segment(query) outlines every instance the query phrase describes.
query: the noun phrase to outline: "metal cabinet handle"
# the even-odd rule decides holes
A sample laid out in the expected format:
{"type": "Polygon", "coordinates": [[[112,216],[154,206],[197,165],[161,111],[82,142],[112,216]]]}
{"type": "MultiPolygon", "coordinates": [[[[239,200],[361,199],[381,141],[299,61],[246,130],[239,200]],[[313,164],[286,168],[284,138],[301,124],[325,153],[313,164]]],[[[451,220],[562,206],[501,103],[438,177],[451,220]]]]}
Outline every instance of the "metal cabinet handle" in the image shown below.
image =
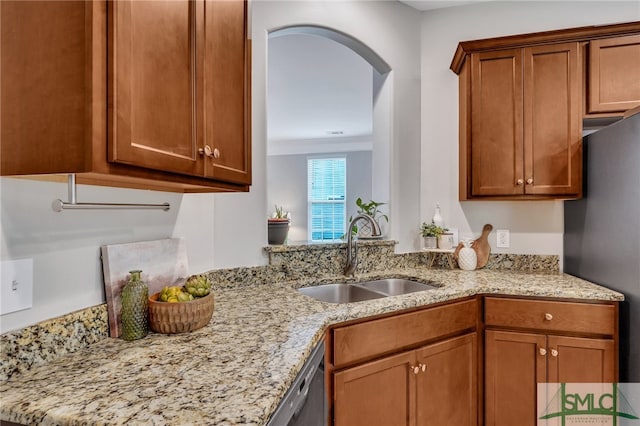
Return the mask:
{"type": "Polygon", "coordinates": [[[522,185],[524,183],[523,179],[518,179],[516,182],[517,185],[522,185]]]}
{"type": "Polygon", "coordinates": [[[546,319],[544,320],[551,321],[553,319],[553,315],[550,313],[545,313],[544,318],[546,319]]]}
{"type": "Polygon", "coordinates": [[[220,158],[221,154],[219,149],[218,148],[212,149],[209,145],[205,145],[204,149],[203,147],[198,149],[198,153],[207,157],[212,157],[217,159],[220,158]]]}
{"type": "Polygon", "coordinates": [[[526,182],[528,185],[534,184],[533,183],[533,178],[528,178],[526,182]]]}
{"type": "Polygon", "coordinates": [[[551,355],[554,357],[557,357],[558,355],[558,351],[556,349],[552,349],[551,351],[551,355]]]}
{"type": "Polygon", "coordinates": [[[204,148],[200,148],[198,149],[198,153],[205,156],[210,157],[212,156],[212,150],[210,146],[206,144],[204,148]]]}
{"type": "Polygon", "coordinates": [[[547,350],[544,348],[539,348],[539,354],[543,356],[545,356],[547,354],[547,350]]]}
{"type": "Polygon", "coordinates": [[[419,363],[418,366],[410,366],[410,368],[414,374],[417,374],[421,372],[425,372],[427,367],[425,364],[419,363]]]}

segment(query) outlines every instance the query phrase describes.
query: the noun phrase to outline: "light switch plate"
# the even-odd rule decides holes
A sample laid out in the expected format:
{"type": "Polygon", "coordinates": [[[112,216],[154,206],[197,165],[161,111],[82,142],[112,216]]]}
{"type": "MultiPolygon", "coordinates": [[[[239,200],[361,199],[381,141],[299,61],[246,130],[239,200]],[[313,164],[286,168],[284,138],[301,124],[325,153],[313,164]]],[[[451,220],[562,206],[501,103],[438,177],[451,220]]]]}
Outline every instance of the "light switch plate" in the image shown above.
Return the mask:
{"type": "Polygon", "coordinates": [[[18,260],[2,261],[0,265],[0,273],[1,277],[0,286],[0,315],[4,315],[9,313],[32,308],[33,300],[33,259],[22,259],[18,260]]]}
{"type": "Polygon", "coordinates": [[[507,229],[499,229],[497,230],[496,231],[497,239],[496,246],[499,248],[506,248],[510,247],[510,231],[507,229]]]}

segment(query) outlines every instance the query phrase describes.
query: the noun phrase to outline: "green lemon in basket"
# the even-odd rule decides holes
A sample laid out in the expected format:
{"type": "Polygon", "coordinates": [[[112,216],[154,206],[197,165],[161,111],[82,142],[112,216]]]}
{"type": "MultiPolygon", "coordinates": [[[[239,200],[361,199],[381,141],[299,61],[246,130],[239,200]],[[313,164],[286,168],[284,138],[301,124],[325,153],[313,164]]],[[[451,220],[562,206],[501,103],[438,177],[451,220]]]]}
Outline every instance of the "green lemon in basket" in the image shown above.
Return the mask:
{"type": "Polygon", "coordinates": [[[203,297],[209,294],[211,290],[211,281],[204,275],[193,275],[188,279],[184,285],[184,290],[188,293],[194,297],[203,297]]]}
{"type": "Polygon", "coordinates": [[[182,287],[178,286],[169,286],[163,288],[160,293],[159,300],[163,302],[179,302],[179,294],[183,292],[182,287]]]}
{"type": "Polygon", "coordinates": [[[194,298],[191,294],[184,292],[180,292],[177,296],[179,302],[184,302],[189,301],[194,299],[194,298]]]}

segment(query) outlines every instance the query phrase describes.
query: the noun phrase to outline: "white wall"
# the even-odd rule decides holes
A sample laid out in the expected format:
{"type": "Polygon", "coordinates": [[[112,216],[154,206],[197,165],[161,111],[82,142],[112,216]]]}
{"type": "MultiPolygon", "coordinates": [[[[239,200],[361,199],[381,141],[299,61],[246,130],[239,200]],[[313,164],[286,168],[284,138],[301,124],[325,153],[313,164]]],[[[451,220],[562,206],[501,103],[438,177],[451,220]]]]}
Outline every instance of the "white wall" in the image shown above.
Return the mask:
{"type": "Polygon", "coordinates": [[[1,260],[33,258],[34,276],[33,308],[0,316],[0,331],[3,332],[105,302],[100,255],[100,246],[105,245],[165,238],[171,237],[178,216],[182,209],[180,194],[137,190],[130,190],[78,185],[77,196],[79,202],[156,203],[170,202],[171,208],[170,212],[143,210],[95,210],[54,212],[50,206],[54,199],[67,200],[67,183],[39,182],[24,179],[2,178],[0,182],[1,198],[1,260]]]}
{"type": "Polygon", "coordinates": [[[505,2],[497,1],[423,12],[421,37],[422,79],[422,103],[421,202],[421,219],[427,221],[433,214],[436,202],[440,203],[443,216],[447,225],[459,228],[461,236],[479,235],[484,223],[492,223],[496,229],[511,229],[511,248],[498,250],[495,246],[495,231],[489,236],[493,252],[562,255],[563,205],[561,201],[518,202],[458,202],[458,77],[448,68],[459,41],[582,26],[640,20],[640,1],[615,2],[609,1],[527,2],[523,1],[505,2]]]}
{"type": "Polygon", "coordinates": [[[390,130],[394,145],[390,159],[396,172],[392,177],[391,197],[393,201],[391,216],[393,223],[391,237],[401,240],[400,250],[413,250],[414,229],[419,219],[419,180],[420,158],[419,154],[420,64],[418,52],[420,44],[420,14],[415,10],[398,2],[374,1],[343,2],[337,1],[253,1],[252,6],[252,57],[253,157],[253,185],[250,193],[220,202],[216,198],[215,215],[215,267],[262,264],[265,260],[261,250],[266,241],[265,217],[272,209],[266,200],[266,98],[268,32],[292,25],[316,25],[330,28],[350,35],[371,48],[392,67],[393,91],[390,95],[392,126],[390,130]],[[400,169],[408,177],[400,183],[400,169]],[[394,213],[393,206],[403,206],[394,213]],[[240,225],[234,228],[234,222],[240,225]]]}

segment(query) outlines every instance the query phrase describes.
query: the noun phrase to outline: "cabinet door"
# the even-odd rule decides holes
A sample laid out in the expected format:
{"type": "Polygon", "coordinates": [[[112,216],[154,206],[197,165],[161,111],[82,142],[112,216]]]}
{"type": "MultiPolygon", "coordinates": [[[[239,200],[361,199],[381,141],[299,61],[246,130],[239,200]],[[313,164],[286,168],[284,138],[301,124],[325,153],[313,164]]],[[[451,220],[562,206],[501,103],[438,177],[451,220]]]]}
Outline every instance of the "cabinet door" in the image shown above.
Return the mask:
{"type": "Polygon", "coordinates": [[[204,93],[204,108],[203,115],[205,138],[205,144],[210,147],[211,154],[205,158],[205,176],[229,182],[251,184],[251,176],[249,100],[250,92],[250,63],[249,46],[246,38],[247,28],[247,2],[243,0],[215,0],[204,2],[204,49],[198,53],[203,55],[204,67],[203,77],[204,93]]]}
{"type": "Polygon", "coordinates": [[[548,382],[555,383],[611,383],[617,381],[616,372],[616,360],[614,340],[608,339],[599,339],[556,336],[548,336],[548,382]]]}
{"type": "Polygon", "coordinates": [[[109,161],[128,164],[159,170],[202,175],[203,161],[198,161],[195,107],[195,3],[187,0],[175,1],[108,1],[109,20],[109,161]]]}
{"type": "Polygon", "coordinates": [[[524,87],[524,184],[525,194],[548,195],[579,194],[581,189],[582,146],[581,71],[578,43],[565,43],[525,48],[523,55],[524,87]]]}
{"type": "Polygon", "coordinates": [[[523,177],[522,92],[522,51],[517,49],[471,54],[471,171],[472,181],[471,190],[473,196],[494,195],[519,195],[523,193],[523,177]]]}
{"type": "Polygon", "coordinates": [[[519,333],[487,330],[485,334],[485,425],[490,426],[527,426],[536,424],[536,405],[537,383],[546,383],[546,336],[537,334],[519,333]]]}
{"type": "Polygon", "coordinates": [[[640,105],[640,35],[628,36],[589,41],[588,105],[588,113],[622,112],[640,105]]]}
{"type": "Polygon", "coordinates": [[[424,426],[454,425],[463,426],[477,425],[477,365],[476,334],[472,333],[427,346],[417,351],[417,360],[420,366],[424,365],[425,371],[416,374],[416,421],[418,425],[424,426]]]}
{"type": "Polygon", "coordinates": [[[0,1],[0,106],[0,141],[0,170],[2,175],[79,172],[85,171],[90,165],[88,104],[90,105],[90,73],[85,64],[91,52],[91,39],[88,33],[93,4],[82,1],[0,1]]]}
{"type": "Polygon", "coordinates": [[[335,397],[334,412],[334,425],[339,426],[356,426],[387,425],[391,426],[410,425],[415,425],[415,394],[413,390],[416,375],[411,368],[415,360],[415,352],[411,351],[381,359],[339,372],[334,374],[335,397]]]}

